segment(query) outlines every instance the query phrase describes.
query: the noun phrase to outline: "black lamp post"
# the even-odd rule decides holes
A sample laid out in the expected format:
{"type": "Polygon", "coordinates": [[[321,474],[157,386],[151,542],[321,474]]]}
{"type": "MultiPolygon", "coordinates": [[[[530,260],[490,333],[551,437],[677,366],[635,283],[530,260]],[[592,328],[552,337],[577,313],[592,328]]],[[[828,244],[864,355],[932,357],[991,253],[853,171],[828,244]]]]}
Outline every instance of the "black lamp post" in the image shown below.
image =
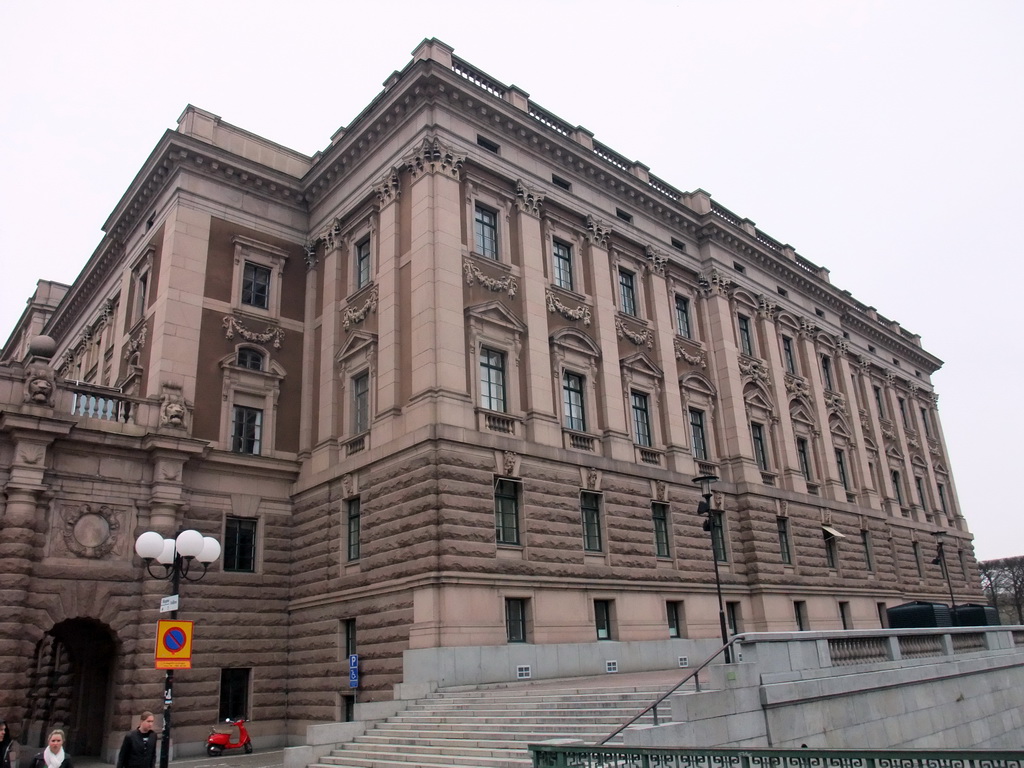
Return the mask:
{"type": "Polygon", "coordinates": [[[946,581],[950,599],[951,609],[951,622],[953,626],[958,626],[958,620],[956,610],[956,606],[950,573],[946,561],[944,549],[944,539],[945,533],[942,531],[937,531],[935,535],[937,542],[937,555],[931,563],[940,565],[941,570],[946,581]]]}
{"type": "MultiPolygon", "coordinates": [[[[178,598],[181,580],[198,581],[206,575],[209,565],[219,558],[221,551],[220,543],[212,537],[204,536],[196,530],[181,530],[174,539],[165,539],[160,533],[153,531],[144,532],[137,539],[135,546],[136,553],[143,559],[147,571],[151,577],[171,581],[173,598],[178,598]],[[165,569],[163,573],[153,573],[154,560],[165,569]],[[195,574],[196,561],[202,566],[202,573],[195,574]]],[[[160,768],[168,768],[171,738],[171,711],[173,695],[173,670],[168,668],[165,672],[165,682],[162,738],[160,760],[160,768]]],[[[177,606],[171,612],[171,619],[177,619],[177,606]]]]}
{"type": "Polygon", "coordinates": [[[725,663],[731,663],[731,648],[727,647],[729,642],[725,609],[722,594],[716,543],[716,535],[721,536],[721,522],[718,515],[712,509],[710,504],[712,496],[711,487],[712,483],[717,482],[719,478],[713,475],[702,475],[693,479],[694,483],[700,486],[703,499],[699,504],[697,511],[698,515],[707,517],[702,528],[710,533],[712,554],[719,611],[719,619],[722,642],[725,647],[725,663]]]}

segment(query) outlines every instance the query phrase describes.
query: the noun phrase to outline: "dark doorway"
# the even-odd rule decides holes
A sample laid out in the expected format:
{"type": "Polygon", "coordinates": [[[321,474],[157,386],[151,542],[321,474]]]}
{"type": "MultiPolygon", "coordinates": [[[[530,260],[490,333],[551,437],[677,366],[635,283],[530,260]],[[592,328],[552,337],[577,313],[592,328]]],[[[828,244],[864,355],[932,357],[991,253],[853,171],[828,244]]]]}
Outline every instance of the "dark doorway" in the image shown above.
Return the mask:
{"type": "Polygon", "coordinates": [[[49,729],[62,725],[66,733],[69,754],[79,756],[101,756],[106,728],[113,667],[116,656],[116,640],[110,628],[96,620],[77,618],[56,624],[36,647],[27,716],[26,743],[43,746],[49,729]]]}

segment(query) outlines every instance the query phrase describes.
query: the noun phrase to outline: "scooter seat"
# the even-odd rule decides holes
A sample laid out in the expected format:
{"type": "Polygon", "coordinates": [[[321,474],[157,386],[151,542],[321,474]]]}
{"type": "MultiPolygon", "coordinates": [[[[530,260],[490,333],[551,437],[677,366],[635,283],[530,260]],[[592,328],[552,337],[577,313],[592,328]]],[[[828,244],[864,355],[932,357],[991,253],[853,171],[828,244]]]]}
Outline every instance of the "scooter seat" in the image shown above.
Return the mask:
{"type": "Polygon", "coordinates": [[[230,727],[219,727],[215,726],[211,728],[211,733],[226,735],[232,735],[234,730],[230,727]]]}

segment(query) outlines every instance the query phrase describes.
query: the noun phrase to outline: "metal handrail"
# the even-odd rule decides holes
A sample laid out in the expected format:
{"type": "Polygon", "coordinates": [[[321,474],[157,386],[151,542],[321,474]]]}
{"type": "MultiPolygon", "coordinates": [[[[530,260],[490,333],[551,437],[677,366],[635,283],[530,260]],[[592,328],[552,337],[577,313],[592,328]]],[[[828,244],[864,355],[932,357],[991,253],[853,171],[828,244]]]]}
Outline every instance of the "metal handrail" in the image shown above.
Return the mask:
{"type": "MultiPolygon", "coordinates": [[[[658,726],[657,706],[693,678],[719,656],[723,654],[737,642],[743,639],[744,635],[740,634],[735,636],[717,650],[703,662],[691,671],[679,682],[654,702],[631,719],[622,725],[603,739],[595,744],[595,746],[602,746],[618,735],[649,712],[653,710],[654,726],[658,726]]],[[[697,690],[699,691],[699,679],[697,679],[697,690]]]]}

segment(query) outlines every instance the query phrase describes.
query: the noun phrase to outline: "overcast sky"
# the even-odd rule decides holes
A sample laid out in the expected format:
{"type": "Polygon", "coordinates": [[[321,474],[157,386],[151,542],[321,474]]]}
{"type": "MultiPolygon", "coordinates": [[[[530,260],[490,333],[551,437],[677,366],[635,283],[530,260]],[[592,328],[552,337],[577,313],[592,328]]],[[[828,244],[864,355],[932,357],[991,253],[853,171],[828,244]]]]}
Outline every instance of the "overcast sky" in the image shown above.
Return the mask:
{"type": "Polygon", "coordinates": [[[1022,351],[1018,294],[1024,277],[1019,226],[1024,208],[1024,2],[972,0],[681,2],[385,2],[144,2],[0,2],[0,260],[0,343],[5,340],[39,279],[72,282],[100,241],[100,228],[160,137],[191,102],[230,123],[309,155],[326,147],[332,134],[355,117],[426,36],[452,45],[457,55],[504,83],[518,85],[542,106],[683,190],[706,189],[722,204],[831,272],[832,283],[922,337],[925,348],[946,362],[933,379],[960,503],[982,559],[1024,554],[1024,515],[1013,491],[1024,424],[1020,403],[1022,351]]]}

